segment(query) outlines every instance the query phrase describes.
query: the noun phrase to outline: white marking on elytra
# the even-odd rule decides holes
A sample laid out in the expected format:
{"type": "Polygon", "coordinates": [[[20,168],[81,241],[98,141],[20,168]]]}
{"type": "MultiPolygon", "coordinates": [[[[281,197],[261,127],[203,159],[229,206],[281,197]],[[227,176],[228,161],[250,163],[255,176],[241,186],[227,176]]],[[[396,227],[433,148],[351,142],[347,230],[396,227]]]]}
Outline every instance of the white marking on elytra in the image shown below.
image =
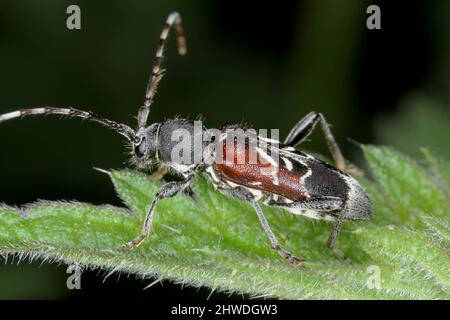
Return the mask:
{"type": "Polygon", "coordinates": [[[277,161],[270,156],[261,149],[258,147],[255,148],[258,154],[267,162],[271,164],[269,168],[262,168],[261,171],[262,173],[271,177],[271,179],[275,185],[279,185],[279,170],[277,161]]]}
{"type": "Polygon", "coordinates": [[[313,161],[316,160],[313,156],[306,154],[305,155],[305,156],[293,153],[290,153],[290,152],[286,150],[289,148],[283,148],[280,153],[282,153],[281,159],[282,157],[283,161],[285,161],[287,168],[289,169],[288,165],[285,160],[290,159],[287,161],[290,161],[292,166],[293,166],[292,161],[296,161],[305,167],[308,168],[307,172],[302,176],[300,178],[300,183],[301,191],[305,196],[308,200],[311,197],[308,191],[305,187],[305,183],[306,179],[312,175],[313,173],[311,169],[310,169],[305,161],[304,162],[305,158],[313,161]]]}
{"type": "Polygon", "coordinates": [[[316,160],[315,158],[311,156],[306,154],[306,156],[295,153],[290,152],[292,148],[288,147],[290,148],[286,148],[280,149],[280,156],[285,156],[286,158],[294,160],[298,162],[304,166],[308,166],[307,165],[304,161],[306,157],[306,159],[316,160]]]}
{"type": "Polygon", "coordinates": [[[273,166],[276,167],[278,167],[278,164],[273,157],[270,156],[260,148],[258,147],[256,147],[256,150],[261,157],[273,166]]]}
{"type": "Polygon", "coordinates": [[[348,199],[355,199],[356,197],[356,193],[354,179],[344,175],[341,175],[341,176],[345,181],[347,185],[349,188],[348,195],[348,199]]]}
{"type": "Polygon", "coordinates": [[[308,200],[311,197],[306,187],[304,186],[306,185],[305,183],[306,179],[312,175],[312,170],[308,168],[306,174],[300,177],[300,185],[302,189],[302,191],[308,200]]]}
{"type": "Polygon", "coordinates": [[[290,171],[293,169],[293,165],[292,162],[285,157],[281,157],[281,158],[285,164],[287,169],[290,171]]]}
{"type": "Polygon", "coordinates": [[[309,178],[312,174],[312,169],[308,169],[306,173],[301,178],[301,182],[303,186],[304,184],[306,179],[309,178]]]}

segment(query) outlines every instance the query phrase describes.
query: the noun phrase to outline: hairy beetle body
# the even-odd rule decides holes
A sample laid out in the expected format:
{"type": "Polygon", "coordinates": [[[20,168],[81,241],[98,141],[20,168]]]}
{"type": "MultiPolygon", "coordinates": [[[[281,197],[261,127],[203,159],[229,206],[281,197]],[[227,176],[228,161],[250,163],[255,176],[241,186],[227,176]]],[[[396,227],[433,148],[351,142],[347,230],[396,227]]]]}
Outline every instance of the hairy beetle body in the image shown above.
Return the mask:
{"type": "MultiPolygon", "coordinates": [[[[256,200],[261,201],[269,205],[280,206],[293,213],[316,219],[334,221],[338,218],[342,220],[369,220],[371,216],[371,202],[361,185],[351,176],[332,166],[308,154],[298,151],[291,147],[282,147],[275,150],[275,146],[269,146],[267,152],[246,142],[244,148],[239,149],[236,140],[227,147],[225,135],[219,142],[218,148],[222,151],[219,163],[215,162],[207,171],[208,175],[216,185],[220,185],[222,190],[239,186],[248,190],[255,196],[256,200]],[[251,147],[258,156],[257,162],[251,164],[250,157],[251,147]],[[235,158],[230,161],[225,161],[225,156],[230,147],[235,158]],[[244,161],[240,164],[238,159],[241,154],[244,161]],[[279,160],[275,159],[275,155],[279,156],[279,160]]],[[[262,139],[257,137],[258,141],[262,139]]]]}

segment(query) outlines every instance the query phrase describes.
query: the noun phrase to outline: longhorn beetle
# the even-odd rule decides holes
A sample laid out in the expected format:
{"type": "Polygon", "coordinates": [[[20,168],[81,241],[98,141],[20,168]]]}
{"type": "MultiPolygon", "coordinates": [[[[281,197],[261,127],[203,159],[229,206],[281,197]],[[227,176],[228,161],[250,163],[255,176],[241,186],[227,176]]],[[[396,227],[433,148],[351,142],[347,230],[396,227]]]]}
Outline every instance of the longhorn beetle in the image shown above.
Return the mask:
{"type": "MultiPolygon", "coordinates": [[[[197,172],[204,172],[215,187],[222,193],[251,203],[268,238],[272,248],[278,251],[281,256],[294,264],[299,264],[304,261],[287,251],[280,245],[270,227],[259,204],[261,202],[271,206],[281,207],[295,214],[335,222],[334,227],[326,245],[340,256],[345,257],[335,246],[343,222],[351,220],[369,220],[371,216],[371,201],[360,184],[344,171],[351,168],[344,158],[322,113],[311,112],[296,124],[282,144],[260,136],[255,136],[258,146],[252,145],[249,139],[239,148],[234,137],[229,144],[230,129],[243,128],[239,125],[226,125],[221,128],[219,138],[208,142],[202,141],[200,151],[202,155],[199,161],[189,164],[174,158],[172,154],[176,146],[172,135],[180,129],[192,136],[196,134],[194,121],[177,118],[147,125],[147,118],[163,73],[161,67],[164,48],[170,29],[174,27],[177,35],[178,53],[183,56],[186,52],[186,43],[179,13],[173,12],[168,17],[161,33],[157,48],[152,70],[146,90],[145,99],[137,114],[138,125],[136,131],[124,124],[103,118],[92,112],[71,108],[63,108],[46,106],[19,110],[0,115],[0,123],[15,118],[33,115],[62,115],[81,118],[99,123],[115,131],[126,138],[132,147],[133,160],[138,168],[145,168],[158,163],[160,168],[170,168],[182,176],[184,180],[165,183],[156,194],[150,205],[145,218],[142,231],[136,238],[121,247],[134,248],[143,242],[150,233],[156,205],[160,199],[171,197],[188,188],[197,172]],[[318,123],[321,127],[336,166],[332,166],[294,148],[306,138],[318,123]],[[231,150],[235,153],[233,161],[223,162],[218,151],[227,152],[231,150]],[[248,155],[254,151],[262,161],[250,162],[248,155]],[[244,163],[237,163],[235,157],[244,155],[244,163]],[[276,179],[272,176],[265,174],[263,168],[275,173],[276,179]],[[261,149],[261,144],[265,144],[267,151],[261,149]],[[275,161],[275,155],[282,161],[275,161]]],[[[200,150],[191,149],[191,155],[200,150]]],[[[201,134],[207,131],[202,125],[201,134]]]]}

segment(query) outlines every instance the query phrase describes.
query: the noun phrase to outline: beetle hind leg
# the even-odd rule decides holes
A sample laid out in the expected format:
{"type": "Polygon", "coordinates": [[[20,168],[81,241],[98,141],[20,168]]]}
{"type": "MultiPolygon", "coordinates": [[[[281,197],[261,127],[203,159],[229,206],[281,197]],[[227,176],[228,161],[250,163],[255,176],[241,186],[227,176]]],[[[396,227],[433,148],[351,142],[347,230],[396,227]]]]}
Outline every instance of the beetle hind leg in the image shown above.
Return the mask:
{"type": "Polygon", "coordinates": [[[338,220],[335,224],[331,233],[327,241],[326,240],[326,245],[333,253],[335,255],[342,260],[347,261],[345,262],[351,263],[350,259],[340,250],[336,247],[337,240],[339,235],[341,231],[342,223],[342,221],[338,220]]]}
{"type": "MultiPolygon", "coordinates": [[[[332,231],[326,243],[326,245],[333,253],[335,255],[341,259],[349,262],[350,261],[345,255],[345,254],[336,247],[337,240],[340,233],[343,221],[339,219],[339,211],[343,209],[343,203],[342,199],[335,197],[331,197],[322,197],[306,201],[302,201],[290,203],[287,203],[272,201],[267,204],[290,210],[313,210],[313,212],[317,212],[316,217],[324,218],[326,216],[331,216],[336,221],[332,231]]],[[[315,216],[308,215],[313,218],[315,216]]]]}
{"type": "Polygon", "coordinates": [[[364,172],[356,166],[345,159],[331,131],[330,126],[327,122],[323,114],[314,111],[309,113],[296,124],[291,130],[284,142],[285,145],[293,147],[303,142],[312,132],[319,122],[329,149],[337,168],[341,170],[357,176],[363,176],[364,172]]]}

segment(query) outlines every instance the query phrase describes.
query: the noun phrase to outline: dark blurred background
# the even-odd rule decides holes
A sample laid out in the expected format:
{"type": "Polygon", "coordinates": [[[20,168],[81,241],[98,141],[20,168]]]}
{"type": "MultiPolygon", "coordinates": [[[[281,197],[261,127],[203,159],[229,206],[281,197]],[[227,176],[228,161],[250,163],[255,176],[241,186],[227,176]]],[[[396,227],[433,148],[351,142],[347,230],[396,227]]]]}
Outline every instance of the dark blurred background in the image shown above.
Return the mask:
{"type": "MultiPolygon", "coordinates": [[[[362,1],[308,0],[273,2],[250,2],[233,0],[165,1],[121,1],[1,0],[0,8],[0,113],[46,104],[56,106],[76,106],[91,110],[114,120],[134,125],[137,108],[141,105],[157,42],[163,23],[169,12],[176,10],[181,13],[188,42],[188,56],[177,57],[174,38],[169,43],[165,63],[167,70],[151,112],[150,121],[159,121],[178,115],[194,117],[202,113],[208,127],[218,127],[224,122],[248,122],[256,128],[279,128],[282,138],[303,115],[312,110],[324,112],[346,156],[364,167],[357,142],[393,145],[412,156],[418,155],[420,146],[430,146],[438,155],[450,158],[448,147],[450,86],[450,2],[445,0],[415,1],[362,1]],[[66,29],[66,7],[71,4],[80,5],[82,30],[66,29]],[[381,30],[367,30],[366,7],[375,3],[381,7],[381,30]]],[[[6,122],[0,126],[0,201],[16,206],[40,199],[74,199],[98,204],[109,203],[120,205],[108,178],[91,168],[123,168],[128,157],[121,137],[95,124],[73,120],[59,120],[56,116],[6,122]]],[[[167,282],[142,290],[152,280],[137,280],[133,277],[111,276],[104,282],[102,273],[83,272],[82,290],[69,291],[66,287],[66,267],[26,262],[0,265],[0,298],[67,298],[124,296],[153,298],[170,297],[208,297],[209,290],[184,288],[167,282]]],[[[328,154],[319,131],[304,145],[306,149],[328,154]]],[[[212,297],[227,297],[216,293],[212,297]]]]}

